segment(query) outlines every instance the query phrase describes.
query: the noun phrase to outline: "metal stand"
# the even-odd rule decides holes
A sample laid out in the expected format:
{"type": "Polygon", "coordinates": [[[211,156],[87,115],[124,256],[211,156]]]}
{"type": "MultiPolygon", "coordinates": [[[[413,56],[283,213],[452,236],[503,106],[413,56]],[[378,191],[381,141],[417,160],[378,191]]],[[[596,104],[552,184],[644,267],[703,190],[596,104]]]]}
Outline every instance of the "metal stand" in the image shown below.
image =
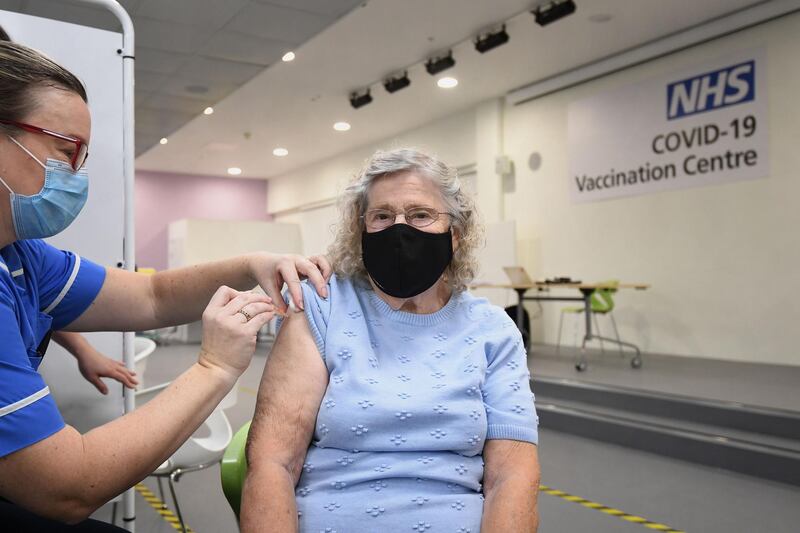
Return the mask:
{"type": "Polygon", "coordinates": [[[175,510],[180,524],[180,531],[187,533],[190,531],[187,527],[184,520],[177,496],[175,485],[184,474],[205,469],[221,462],[218,460],[212,462],[189,467],[177,468],[168,472],[150,474],[152,477],[156,477],[161,495],[161,498],[164,508],[166,508],[166,499],[164,498],[162,480],[163,478],[167,478],[168,485],[171,496],[175,506],[175,510]]]}
{"type": "MultiPolygon", "coordinates": [[[[123,117],[121,133],[123,140],[123,173],[125,196],[124,203],[125,233],[123,247],[123,269],[134,272],[135,266],[135,256],[134,161],[135,157],[134,134],[134,86],[135,34],[132,19],[117,0],[78,0],[83,3],[106,8],[119,20],[122,30],[122,41],[117,53],[121,60],[123,83],[123,117]]],[[[135,490],[131,488],[123,493],[123,510],[122,517],[125,528],[135,533],[135,490]]],[[[123,336],[123,360],[129,370],[134,370],[134,332],[125,332],[123,336]]],[[[135,391],[123,387],[124,405],[124,413],[132,412],[135,408],[135,391]]]]}
{"type": "MultiPolygon", "coordinates": [[[[584,303],[585,331],[581,347],[580,356],[576,359],[575,366],[576,370],[581,371],[585,370],[588,365],[585,354],[586,344],[593,339],[603,341],[630,348],[636,352],[630,363],[634,369],[641,368],[642,364],[641,352],[637,346],[631,343],[594,334],[592,328],[591,296],[596,289],[590,288],[580,288],[582,297],[556,296],[526,296],[527,288],[515,288],[518,298],[516,324],[520,331],[524,331],[524,320],[523,301],[580,301],[584,303]]],[[[532,333],[525,345],[526,352],[530,351],[532,333]]],[[[539,288],[538,293],[546,289],[539,288]]],[[[616,332],[616,325],[614,321],[614,327],[616,332]]]]}
{"type": "MultiPolygon", "coordinates": [[[[591,320],[591,296],[595,289],[586,289],[582,288],[581,291],[583,297],[585,308],[585,317],[586,329],[581,348],[580,356],[575,365],[576,370],[581,371],[585,370],[588,366],[586,361],[585,350],[587,342],[595,339],[616,344],[619,346],[625,346],[634,350],[636,354],[630,363],[632,367],[636,369],[641,368],[642,364],[641,353],[637,345],[619,340],[593,334],[591,320]]],[[[615,329],[617,325],[614,323],[615,329]]]]}

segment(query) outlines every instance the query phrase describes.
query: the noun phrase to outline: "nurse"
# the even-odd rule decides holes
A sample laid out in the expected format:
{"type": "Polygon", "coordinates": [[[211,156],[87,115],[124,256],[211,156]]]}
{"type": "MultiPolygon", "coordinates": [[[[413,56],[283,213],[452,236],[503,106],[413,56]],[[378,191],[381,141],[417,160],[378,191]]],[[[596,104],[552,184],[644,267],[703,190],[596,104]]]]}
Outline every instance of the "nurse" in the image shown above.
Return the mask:
{"type": "Polygon", "coordinates": [[[116,269],[106,269],[79,255],[55,249],[41,240],[63,231],[76,217],[87,199],[88,179],[84,165],[89,155],[90,119],[85,89],[75,76],[40,53],[21,45],[0,41],[0,523],[4,530],[57,530],[57,521],[83,525],[70,531],[102,531],[104,526],[84,520],[96,509],[145,477],[166,459],[195,431],[232,387],[253,358],[258,330],[286,307],[278,292],[285,281],[297,306],[303,307],[299,279],[307,276],[324,298],[330,267],[324,259],[257,253],[218,262],[144,276],[116,269]],[[197,362],[174,381],[163,393],[136,411],[82,435],[64,422],[38,370],[52,331],[146,330],[198,320],[202,314],[203,338],[197,362]],[[267,295],[248,291],[259,284],[267,295]]]}

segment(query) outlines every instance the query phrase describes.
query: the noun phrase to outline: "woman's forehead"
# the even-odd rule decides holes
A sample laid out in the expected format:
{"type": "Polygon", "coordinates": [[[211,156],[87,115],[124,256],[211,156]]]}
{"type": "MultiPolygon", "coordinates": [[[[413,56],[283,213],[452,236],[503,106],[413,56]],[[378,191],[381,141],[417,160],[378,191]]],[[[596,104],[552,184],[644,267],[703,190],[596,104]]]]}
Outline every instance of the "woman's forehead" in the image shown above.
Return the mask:
{"type": "Polygon", "coordinates": [[[409,171],[380,177],[373,182],[368,193],[368,205],[395,205],[404,207],[409,205],[424,204],[442,204],[441,191],[434,181],[413,171],[409,171]]]}
{"type": "Polygon", "coordinates": [[[79,138],[85,142],[89,141],[91,130],[91,119],[88,107],[79,95],[71,91],[57,87],[48,86],[37,89],[34,96],[36,103],[35,107],[25,121],[36,126],[79,138]]]}

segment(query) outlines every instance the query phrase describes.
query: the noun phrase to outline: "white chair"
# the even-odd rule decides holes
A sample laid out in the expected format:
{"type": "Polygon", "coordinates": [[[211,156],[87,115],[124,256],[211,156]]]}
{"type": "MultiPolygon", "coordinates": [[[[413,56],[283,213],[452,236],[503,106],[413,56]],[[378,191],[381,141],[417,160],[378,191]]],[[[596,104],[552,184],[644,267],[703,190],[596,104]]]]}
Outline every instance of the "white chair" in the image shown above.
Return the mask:
{"type": "Polygon", "coordinates": [[[137,336],[135,339],[134,348],[135,354],[134,365],[134,369],[137,375],[139,382],[136,388],[137,391],[143,389],[144,377],[149,356],[155,351],[157,344],[152,339],[137,336]]]}
{"type": "MultiPolygon", "coordinates": [[[[235,405],[238,399],[236,384],[205,421],[198,431],[208,428],[208,437],[191,437],[166,461],[159,466],[151,475],[157,479],[161,500],[165,503],[162,480],[167,478],[170,491],[181,526],[181,530],[186,532],[186,528],[177,497],[175,485],[185,473],[202,470],[220,462],[225,450],[232,440],[233,432],[224,410],[235,405]]],[[[142,405],[154,397],[170,384],[163,384],[137,391],[136,396],[137,406],[142,405]]]]}

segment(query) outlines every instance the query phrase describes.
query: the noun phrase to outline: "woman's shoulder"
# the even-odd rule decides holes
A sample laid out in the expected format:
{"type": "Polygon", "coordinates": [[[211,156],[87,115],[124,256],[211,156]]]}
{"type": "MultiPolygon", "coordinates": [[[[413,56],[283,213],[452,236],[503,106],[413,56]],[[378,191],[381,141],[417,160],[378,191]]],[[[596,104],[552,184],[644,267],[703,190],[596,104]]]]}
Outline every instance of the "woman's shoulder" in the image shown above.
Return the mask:
{"type": "Polygon", "coordinates": [[[351,278],[338,276],[334,273],[328,281],[326,285],[328,293],[327,297],[323,298],[317,291],[313,283],[308,280],[302,281],[303,291],[303,295],[305,303],[313,303],[319,306],[329,308],[333,305],[337,305],[343,302],[347,302],[356,297],[356,294],[359,289],[358,283],[351,278]]]}
{"type": "Polygon", "coordinates": [[[493,304],[486,297],[478,297],[474,295],[469,291],[464,291],[459,296],[461,303],[461,308],[468,318],[473,321],[479,321],[487,324],[502,325],[508,322],[513,322],[503,308],[493,304]]]}

